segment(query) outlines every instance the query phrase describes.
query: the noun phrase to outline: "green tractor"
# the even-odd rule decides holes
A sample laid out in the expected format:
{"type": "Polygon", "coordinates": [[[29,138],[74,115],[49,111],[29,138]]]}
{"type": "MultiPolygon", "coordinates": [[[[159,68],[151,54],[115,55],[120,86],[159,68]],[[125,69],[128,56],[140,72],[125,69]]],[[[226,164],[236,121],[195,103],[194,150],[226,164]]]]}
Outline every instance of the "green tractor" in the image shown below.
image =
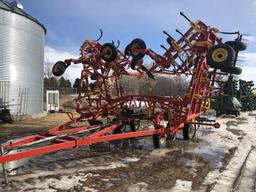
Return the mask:
{"type": "Polygon", "coordinates": [[[226,82],[221,82],[220,84],[220,88],[222,91],[222,93],[214,97],[214,101],[210,107],[216,111],[216,115],[217,117],[223,115],[231,114],[237,116],[241,115],[240,114],[240,111],[242,107],[241,103],[239,101],[236,97],[236,92],[237,94],[238,86],[237,88],[238,82],[235,80],[234,80],[232,75],[231,74],[226,82]]]}
{"type": "Polygon", "coordinates": [[[245,81],[240,79],[239,82],[239,90],[237,92],[237,98],[238,98],[242,105],[242,110],[244,111],[248,111],[255,110],[256,108],[256,98],[253,93],[252,90],[252,88],[254,85],[253,81],[245,81]]]}

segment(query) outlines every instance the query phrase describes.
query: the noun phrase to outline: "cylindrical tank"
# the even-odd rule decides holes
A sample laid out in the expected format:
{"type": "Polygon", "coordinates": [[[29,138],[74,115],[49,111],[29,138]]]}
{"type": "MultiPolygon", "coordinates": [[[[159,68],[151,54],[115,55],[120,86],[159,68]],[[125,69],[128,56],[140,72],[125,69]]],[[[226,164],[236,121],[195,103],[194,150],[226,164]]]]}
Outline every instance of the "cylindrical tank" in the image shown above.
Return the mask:
{"type": "Polygon", "coordinates": [[[34,18],[23,11],[22,5],[16,2],[9,3],[4,0],[0,0],[0,86],[8,85],[8,87],[2,87],[0,91],[9,92],[1,95],[8,95],[8,98],[0,98],[0,100],[10,108],[12,114],[35,114],[42,113],[43,109],[43,93],[44,47],[44,41],[46,30],[43,25],[34,18]]]}

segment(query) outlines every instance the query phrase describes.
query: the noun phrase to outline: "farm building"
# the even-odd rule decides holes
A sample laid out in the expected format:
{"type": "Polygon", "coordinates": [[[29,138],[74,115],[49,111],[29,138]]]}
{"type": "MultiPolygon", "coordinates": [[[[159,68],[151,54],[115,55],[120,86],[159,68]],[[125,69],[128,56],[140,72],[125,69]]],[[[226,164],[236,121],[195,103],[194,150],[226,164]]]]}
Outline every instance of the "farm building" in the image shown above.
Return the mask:
{"type": "Polygon", "coordinates": [[[7,106],[13,115],[23,115],[30,114],[28,115],[42,113],[43,109],[43,73],[44,51],[44,40],[46,32],[46,28],[36,19],[24,11],[22,5],[15,1],[11,2],[11,3],[4,0],[0,0],[0,106],[7,106]]]}

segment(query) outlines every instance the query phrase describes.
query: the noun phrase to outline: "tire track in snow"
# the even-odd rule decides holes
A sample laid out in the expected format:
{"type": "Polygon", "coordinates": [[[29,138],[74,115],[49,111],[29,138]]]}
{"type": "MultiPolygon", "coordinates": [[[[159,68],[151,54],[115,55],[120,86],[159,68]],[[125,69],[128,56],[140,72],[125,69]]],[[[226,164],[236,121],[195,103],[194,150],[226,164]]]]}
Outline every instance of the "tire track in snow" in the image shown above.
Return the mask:
{"type": "Polygon", "coordinates": [[[254,191],[255,173],[256,168],[256,164],[252,161],[254,160],[256,155],[255,150],[255,146],[252,146],[245,159],[243,162],[243,163],[235,180],[234,181],[231,191],[231,192],[246,191],[254,191]]]}

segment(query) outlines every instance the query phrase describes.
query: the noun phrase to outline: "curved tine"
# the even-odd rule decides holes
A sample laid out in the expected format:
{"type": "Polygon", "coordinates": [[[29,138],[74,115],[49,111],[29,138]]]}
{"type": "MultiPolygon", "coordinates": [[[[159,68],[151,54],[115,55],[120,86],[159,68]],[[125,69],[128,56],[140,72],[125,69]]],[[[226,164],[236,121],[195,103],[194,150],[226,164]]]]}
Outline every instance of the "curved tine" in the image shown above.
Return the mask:
{"type": "Polygon", "coordinates": [[[221,31],[222,32],[218,32],[222,34],[232,35],[235,34],[233,35],[238,34],[239,36],[240,32],[240,31],[231,32],[227,32],[221,31]]]}
{"type": "Polygon", "coordinates": [[[114,41],[113,40],[111,41],[113,45],[115,45],[114,41]]]}
{"type": "Polygon", "coordinates": [[[120,46],[120,42],[121,41],[117,40],[117,44],[116,48],[118,48],[120,46]]]}
{"type": "Polygon", "coordinates": [[[100,36],[98,37],[99,38],[93,41],[95,42],[99,41],[102,37],[103,36],[103,32],[101,28],[100,31],[100,36]]]}

